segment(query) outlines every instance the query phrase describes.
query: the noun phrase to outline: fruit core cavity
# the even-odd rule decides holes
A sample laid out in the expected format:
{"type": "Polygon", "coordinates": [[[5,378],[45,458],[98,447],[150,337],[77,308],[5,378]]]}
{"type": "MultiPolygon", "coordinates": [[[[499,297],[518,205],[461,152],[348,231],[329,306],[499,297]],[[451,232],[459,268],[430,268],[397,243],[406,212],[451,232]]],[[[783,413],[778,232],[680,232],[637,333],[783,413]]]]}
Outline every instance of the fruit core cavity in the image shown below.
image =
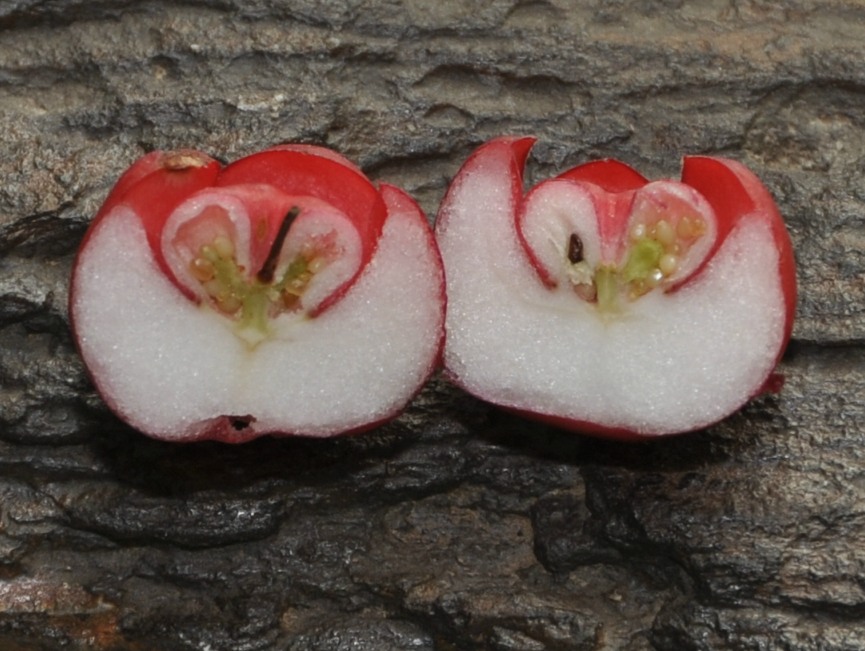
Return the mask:
{"type": "Polygon", "coordinates": [[[284,252],[285,241],[292,224],[300,212],[299,207],[293,207],[284,217],[263,263],[257,273],[253,273],[238,261],[237,247],[228,229],[218,229],[216,235],[193,249],[193,254],[188,263],[189,274],[199,283],[207,305],[222,315],[235,321],[235,333],[252,346],[269,336],[271,320],[284,313],[304,314],[302,298],[316,274],[323,270],[339,253],[334,232],[314,235],[301,244],[298,250],[286,256],[284,252]]]}
{"type": "Polygon", "coordinates": [[[673,214],[659,216],[636,216],[628,232],[625,247],[617,263],[600,262],[594,268],[584,259],[582,242],[578,234],[572,232],[565,247],[566,255],[566,274],[575,293],[582,299],[596,304],[599,311],[612,312],[620,309],[622,299],[633,301],[657,288],[666,289],[681,276],[679,272],[683,261],[694,246],[707,232],[707,221],[697,213],[673,214]]]}

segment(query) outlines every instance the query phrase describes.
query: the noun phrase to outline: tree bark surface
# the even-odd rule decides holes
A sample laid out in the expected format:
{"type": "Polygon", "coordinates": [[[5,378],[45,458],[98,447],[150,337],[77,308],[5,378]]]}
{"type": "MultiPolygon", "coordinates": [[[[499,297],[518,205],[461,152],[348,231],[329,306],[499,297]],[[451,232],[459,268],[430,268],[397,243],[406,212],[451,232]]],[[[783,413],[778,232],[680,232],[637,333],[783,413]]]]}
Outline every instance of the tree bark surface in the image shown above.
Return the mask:
{"type": "Polygon", "coordinates": [[[865,648],[865,189],[865,6],[853,0],[752,2],[501,0],[338,0],[333,2],[256,0],[155,1],[1,0],[0,10],[0,648],[14,650],[471,650],[723,650],[852,651],[865,648]],[[373,179],[401,186],[416,197],[431,220],[451,178],[474,147],[502,133],[536,135],[527,178],[530,183],[589,159],[617,157],[652,177],[677,177],[682,154],[703,153],[740,159],[765,180],[788,224],[798,259],[800,295],[793,341],[781,367],[786,385],[707,431],[638,445],[589,439],[519,419],[479,402],[437,376],[398,420],[362,436],[324,441],[267,438],[239,446],[205,443],[178,445],[149,440],[116,420],[92,389],[68,332],[67,285],[74,253],[91,218],[121,171],[147,150],[195,147],[227,161],[285,140],[327,145],[356,161],[373,179]]]}

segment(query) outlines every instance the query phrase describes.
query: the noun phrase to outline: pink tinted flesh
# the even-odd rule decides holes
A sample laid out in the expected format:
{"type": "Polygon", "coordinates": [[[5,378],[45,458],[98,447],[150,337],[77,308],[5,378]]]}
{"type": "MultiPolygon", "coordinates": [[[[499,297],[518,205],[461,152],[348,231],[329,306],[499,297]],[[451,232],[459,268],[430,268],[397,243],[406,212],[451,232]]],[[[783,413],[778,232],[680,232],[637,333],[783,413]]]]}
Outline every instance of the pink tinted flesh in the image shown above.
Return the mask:
{"type": "Polygon", "coordinates": [[[605,159],[579,165],[561,174],[557,178],[589,185],[594,198],[598,219],[598,227],[604,258],[613,260],[619,252],[617,243],[622,240],[627,227],[635,192],[647,184],[648,180],[628,165],[613,159],[605,159]]]}
{"type": "Polygon", "coordinates": [[[224,186],[248,183],[262,183],[270,185],[286,194],[311,196],[326,202],[344,214],[357,229],[362,245],[361,263],[356,274],[318,306],[314,314],[319,314],[335,304],[356,281],[373,256],[388,211],[378,190],[355,166],[336,153],[309,145],[283,145],[245,157],[225,167],[217,180],[217,185],[224,186]]]}

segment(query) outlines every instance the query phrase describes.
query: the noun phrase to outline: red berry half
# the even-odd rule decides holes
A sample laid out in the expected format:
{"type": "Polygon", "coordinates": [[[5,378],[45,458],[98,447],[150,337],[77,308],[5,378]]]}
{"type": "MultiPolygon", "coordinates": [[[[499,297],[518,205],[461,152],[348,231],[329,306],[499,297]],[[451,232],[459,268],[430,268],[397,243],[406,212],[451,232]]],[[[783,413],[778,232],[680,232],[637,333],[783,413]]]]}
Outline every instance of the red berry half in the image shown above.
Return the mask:
{"type": "Polygon", "coordinates": [[[685,159],[682,181],[649,181],[619,161],[599,161],[575,168],[523,192],[523,169],[533,138],[500,138],[477,149],[457,175],[441,206],[435,231],[445,265],[449,306],[444,364],[452,378],[471,393],[501,406],[578,431],[627,438],[678,433],[702,428],[731,414],[766,386],[791,334],[796,291],[792,249],[786,229],[768,192],[751,172],[735,161],[702,157],[685,159]]]}
{"type": "Polygon", "coordinates": [[[120,179],[85,236],[72,275],[70,311],[79,348],[99,392],[119,416],[148,435],[169,440],[215,439],[236,442],[267,434],[326,436],[366,429],[397,414],[420,387],[436,366],[443,339],[444,299],[442,267],[432,233],[421,210],[405,193],[391,186],[375,187],[356,167],[334,152],[311,146],[281,146],[245,158],[223,167],[199,151],[157,152],[138,160],[120,179]]]}

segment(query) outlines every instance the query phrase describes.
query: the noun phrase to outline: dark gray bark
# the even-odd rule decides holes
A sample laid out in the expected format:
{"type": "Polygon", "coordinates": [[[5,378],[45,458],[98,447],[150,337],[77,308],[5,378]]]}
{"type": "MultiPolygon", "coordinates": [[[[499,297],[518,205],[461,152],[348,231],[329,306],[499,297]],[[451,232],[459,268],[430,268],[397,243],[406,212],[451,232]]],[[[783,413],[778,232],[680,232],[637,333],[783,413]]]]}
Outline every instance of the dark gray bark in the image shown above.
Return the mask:
{"type": "Polygon", "coordinates": [[[7,0],[0,3],[0,631],[1,648],[285,650],[410,649],[769,649],[843,651],[865,648],[865,451],[865,9],[857,2],[720,3],[519,1],[443,2],[218,0],[180,3],[7,0]],[[216,444],[171,445],[147,439],[118,422],[95,395],[71,342],[65,305],[71,260],[87,224],[116,177],[135,157],[155,148],[195,147],[229,160],[283,140],[326,144],[356,160],[373,178],[403,186],[432,217],[449,179],[475,145],[504,132],[537,135],[528,178],[533,181],[590,158],[618,157],[653,176],[675,176],[682,153],[715,153],[742,160],[762,177],[777,199],[797,249],[801,294],[793,344],[782,366],[787,386],[705,432],[642,445],[589,440],[527,422],[482,404],[437,378],[400,419],[365,436],[331,441],[261,440],[235,447],[216,444]]]}

